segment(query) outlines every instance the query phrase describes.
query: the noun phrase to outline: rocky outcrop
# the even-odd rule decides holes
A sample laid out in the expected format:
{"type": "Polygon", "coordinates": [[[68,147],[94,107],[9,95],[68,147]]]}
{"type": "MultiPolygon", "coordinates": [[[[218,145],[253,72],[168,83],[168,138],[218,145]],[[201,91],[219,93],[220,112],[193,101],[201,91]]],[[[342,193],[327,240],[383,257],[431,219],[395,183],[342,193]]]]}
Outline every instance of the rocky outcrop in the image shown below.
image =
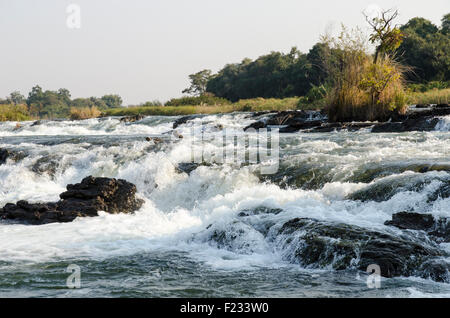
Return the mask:
{"type": "Polygon", "coordinates": [[[197,118],[201,116],[197,115],[188,115],[190,116],[185,116],[177,119],[173,124],[173,129],[175,129],[181,125],[185,124],[189,121],[196,119],[197,118]]]}
{"type": "MultiPolygon", "coordinates": [[[[375,264],[381,267],[381,275],[385,277],[410,276],[430,277],[433,272],[442,270],[440,261],[435,267],[429,261],[445,255],[433,242],[424,239],[420,240],[413,236],[405,233],[401,236],[396,236],[386,233],[343,224],[319,221],[311,219],[298,218],[289,221],[283,225],[279,231],[277,239],[280,243],[286,257],[291,261],[312,268],[324,268],[330,266],[336,270],[355,268],[365,271],[369,265],[375,264]],[[426,274],[422,269],[426,263],[427,269],[426,274]]],[[[434,277],[444,277],[437,273],[434,277]]]]}
{"type": "Polygon", "coordinates": [[[450,105],[445,103],[434,106],[428,105],[417,105],[409,110],[406,115],[392,114],[389,121],[380,123],[378,122],[328,122],[326,116],[323,111],[288,111],[265,113],[255,113],[255,117],[266,115],[265,117],[245,127],[243,130],[267,128],[273,126],[280,126],[279,133],[291,133],[300,131],[309,132],[329,132],[345,130],[350,131],[355,131],[366,128],[371,128],[371,132],[380,133],[418,131],[433,131],[440,120],[439,117],[450,115],[450,105]]]}
{"type": "Polygon", "coordinates": [[[20,201],[15,204],[8,204],[0,210],[0,218],[19,221],[35,225],[45,224],[59,222],[70,222],[79,217],[91,217],[98,216],[98,212],[102,211],[113,214],[122,213],[131,213],[139,209],[143,205],[143,200],[136,198],[136,186],[124,180],[107,178],[95,178],[91,176],[82,180],[81,183],[67,186],[67,191],[60,195],[61,201],[50,203],[36,203],[32,204],[25,201],[20,201]]]}
{"type": "Polygon", "coordinates": [[[402,229],[416,230],[421,231],[425,231],[428,235],[436,238],[440,242],[450,242],[450,219],[445,217],[441,217],[437,218],[430,214],[424,214],[409,212],[401,212],[393,215],[391,221],[387,221],[385,224],[389,226],[393,226],[402,229]]]}
{"type": "Polygon", "coordinates": [[[0,148],[0,165],[5,164],[8,158],[16,162],[22,159],[26,156],[23,152],[19,152],[13,151],[6,149],[0,148]]]}
{"type": "Polygon", "coordinates": [[[120,120],[120,122],[126,123],[130,123],[139,121],[145,118],[145,116],[144,116],[140,114],[134,116],[130,116],[122,117],[120,120]]]}

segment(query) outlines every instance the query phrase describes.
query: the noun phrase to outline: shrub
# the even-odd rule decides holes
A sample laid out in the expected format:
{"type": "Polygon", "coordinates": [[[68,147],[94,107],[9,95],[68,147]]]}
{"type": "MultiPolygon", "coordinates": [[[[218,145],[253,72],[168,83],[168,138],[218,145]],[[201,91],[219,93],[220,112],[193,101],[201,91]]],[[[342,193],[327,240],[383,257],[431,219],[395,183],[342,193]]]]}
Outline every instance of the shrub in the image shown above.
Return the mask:
{"type": "Polygon", "coordinates": [[[335,64],[329,66],[330,79],[332,88],[327,96],[327,111],[331,121],[364,121],[387,120],[392,112],[402,113],[406,111],[407,98],[404,89],[404,73],[408,70],[395,61],[393,57],[387,54],[378,56],[374,62],[367,50],[367,42],[359,29],[349,32],[344,28],[339,38],[327,40],[336,51],[340,52],[339,57],[335,64]]]}
{"type": "Polygon", "coordinates": [[[27,105],[13,105],[3,104],[1,105],[0,106],[0,121],[24,121],[32,119],[30,115],[26,106],[27,105]]]}
{"type": "Polygon", "coordinates": [[[180,98],[176,98],[172,99],[165,104],[165,106],[189,106],[193,105],[208,106],[227,105],[231,102],[226,99],[214,96],[213,94],[204,94],[204,95],[192,97],[187,96],[180,98]]]}
{"type": "Polygon", "coordinates": [[[70,119],[75,120],[80,120],[99,117],[102,113],[101,112],[97,107],[93,106],[91,107],[84,107],[78,108],[72,107],[70,110],[70,119]]]}

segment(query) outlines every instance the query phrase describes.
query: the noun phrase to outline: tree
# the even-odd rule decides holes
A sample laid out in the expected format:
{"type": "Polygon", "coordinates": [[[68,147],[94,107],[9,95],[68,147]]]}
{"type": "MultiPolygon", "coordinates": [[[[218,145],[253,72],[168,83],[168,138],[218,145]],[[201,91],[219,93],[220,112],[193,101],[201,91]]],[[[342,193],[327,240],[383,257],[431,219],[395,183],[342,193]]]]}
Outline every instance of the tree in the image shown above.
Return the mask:
{"type": "Polygon", "coordinates": [[[104,95],[101,99],[106,105],[106,106],[110,108],[121,107],[123,102],[121,97],[119,95],[115,94],[111,94],[109,95],[104,95]]]}
{"type": "Polygon", "coordinates": [[[415,82],[440,81],[446,81],[450,80],[450,37],[445,31],[449,24],[450,13],[442,19],[442,26],[441,30],[430,21],[422,18],[414,18],[401,27],[401,31],[406,35],[403,42],[397,51],[403,63],[408,65],[412,68],[412,72],[408,75],[408,80],[415,82]]]}
{"type": "Polygon", "coordinates": [[[450,12],[443,17],[441,21],[442,21],[442,27],[441,32],[445,35],[449,35],[450,33],[450,12]]]}
{"type": "Polygon", "coordinates": [[[397,10],[394,11],[390,9],[381,12],[380,16],[371,18],[368,15],[364,14],[368,23],[372,27],[373,31],[369,39],[372,44],[377,44],[374,60],[375,64],[376,64],[380,56],[393,54],[398,49],[402,42],[404,36],[400,29],[393,25],[393,21],[397,18],[398,14],[397,10]]]}
{"type": "Polygon", "coordinates": [[[12,103],[16,105],[21,104],[23,104],[25,101],[25,97],[18,91],[13,91],[8,98],[8,100],[12,103]]]}
{"type": "Polygon", "coordinates": [[[206,91],[208,81],[211,79],[212,74],[211,70],[206,69],[197,73],[189,75],[189,78],[191,83],[190,87],[182,91],[183,94],[187,93],[192,95],[199,96],[203,95],[206,91]]]}

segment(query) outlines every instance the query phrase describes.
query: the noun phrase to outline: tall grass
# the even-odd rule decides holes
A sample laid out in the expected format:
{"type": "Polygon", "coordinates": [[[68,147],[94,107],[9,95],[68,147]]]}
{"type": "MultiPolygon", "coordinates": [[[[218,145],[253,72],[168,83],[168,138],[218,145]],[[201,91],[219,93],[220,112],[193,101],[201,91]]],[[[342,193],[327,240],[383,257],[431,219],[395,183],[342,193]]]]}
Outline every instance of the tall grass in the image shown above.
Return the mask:
{"type": "Polygon", "coordinates": [[[26,105],[15,105],[3,104],[1,105],[0,106],[0,121],[24,121],[31,120],[32,118],[28,112],[26,105]]]}
{"type": "Polygon", "coordinates": [[[108,116],[131,116],[140,114],[145,115],[178,116],[176,115],[206,114],[212,114],[236,112],[264,111],[269,110],[275,110],[279,111],[296,109],[300,99],[294,96],[293,98],[279,99],[265,99],[261,98],[241,100],[237,103],[225,105],[207,106],[196,105],[176,106],[153,106],[149,107],[145,106],[141,106],[122,108],[108,109],[105,114],[108,116]]]}
{"type": "Polygon", "coordinates": [[[435,89],[424,92],[408,92],[408,102],[411,104],[437,104],[450,103],[450,88],[445,89],[435,89]]]}
{"type": "Polygon", "coordinates": [[[70,119],[75,120],[80,120],[100,117],[102,113],[96,106],[91,106],[93,107],[72,107],[70,110],[70,119]]]}
{"type": "Polygon", "coordinates": [[[367,49],[367,41],[359,30],[348,31],[344,28],[340,36],[336,39],[328,39],[328,44],[332,49],[336,58],[329,63],[328,67],[329,77],[331,82],[330,89],[327,94],[327,111],[331,121],[364,121],[387,120],[392,112],[403,113],[407,110],[407,100],[405,91],[404,74],[407,69],[394,60],[392,56],[387,55],[379,58],[374,62],[367,49]]]}

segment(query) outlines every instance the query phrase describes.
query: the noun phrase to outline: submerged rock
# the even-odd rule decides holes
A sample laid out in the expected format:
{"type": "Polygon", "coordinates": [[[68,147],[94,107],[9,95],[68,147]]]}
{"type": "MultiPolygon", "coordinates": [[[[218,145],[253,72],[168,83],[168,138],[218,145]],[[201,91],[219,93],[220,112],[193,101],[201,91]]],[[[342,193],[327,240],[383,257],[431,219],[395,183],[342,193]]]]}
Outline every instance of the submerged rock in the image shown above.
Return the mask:
{"type": "Polygon", "coordinates": [[[393,215],[391,221],[387,221],[384,225],[393,226],[402,229],[425,231],[430,236],[438,238],[438,241],[450,242],[450,219],[445,217],[441,217],[437,218],[430,214],[424,214],[409,212],[401,212],[393,215]]]}
{"type": "Polygon", "coordinates": [[[181,125],[185,124],[189,121],[195,119],[199,117],[199,115],[188,115],[190,116],[185,116],[177,119],[173,124],[173,129],[175,129],[181,125]]]}
{"type": "Polygon", "coordinates": [[[19,152],[13,151],[6,149],[0,148],[0,165],[5,164],[8,158],[16,162],[22,159],[26,156],[23,152],[19,152]]]}
{"type": "Polygon", "coordinates": [[[120,122],[129,123],[139,121],[145,118],[145,116],[144,116],[140,114],[134,116],[130,116],[122,117],[120,120],[120,122]]]}
{"type": "Polygon", "coordinates": [[[15,204],[8,204],[0,210],[0,218],[21,221],[31,224],[38,225],[59,222],[70,222],[79,217],[91,217],[98,216],[98,212],[102,211],[113,214],[122,213],[131,213],[139,209],[143,205],[143,200],[136,198],[136,186],[124,180],[107,178],[95,178],[91,176],[82,180],[81,183],[67,186],[67,191],[60,195],[61,201],[50,203],[39,203],[31,204],[25,201],[20,201],[15,204]]]}
{"type": "MultiPolygon", "coordinates": [[[[381,267],[381,275],[385,277],[410,276],[428,276],[435,270],[440,269],[429,265],[427,274],[419,269],[427,262],[444,255],[437,245],[430,241],[419,239],[406,233],[400,236],[344,224],[332,223],[308,219],[297,218],[289,221],[282,226],[276,238],[288,260],[312,268],[324,268],[331,267],[336,270],[355,268],[365,271],[369,265],[375,264],[381,267]]],[[[436,275],[437,279],[443,275],[436,275]]]]}

